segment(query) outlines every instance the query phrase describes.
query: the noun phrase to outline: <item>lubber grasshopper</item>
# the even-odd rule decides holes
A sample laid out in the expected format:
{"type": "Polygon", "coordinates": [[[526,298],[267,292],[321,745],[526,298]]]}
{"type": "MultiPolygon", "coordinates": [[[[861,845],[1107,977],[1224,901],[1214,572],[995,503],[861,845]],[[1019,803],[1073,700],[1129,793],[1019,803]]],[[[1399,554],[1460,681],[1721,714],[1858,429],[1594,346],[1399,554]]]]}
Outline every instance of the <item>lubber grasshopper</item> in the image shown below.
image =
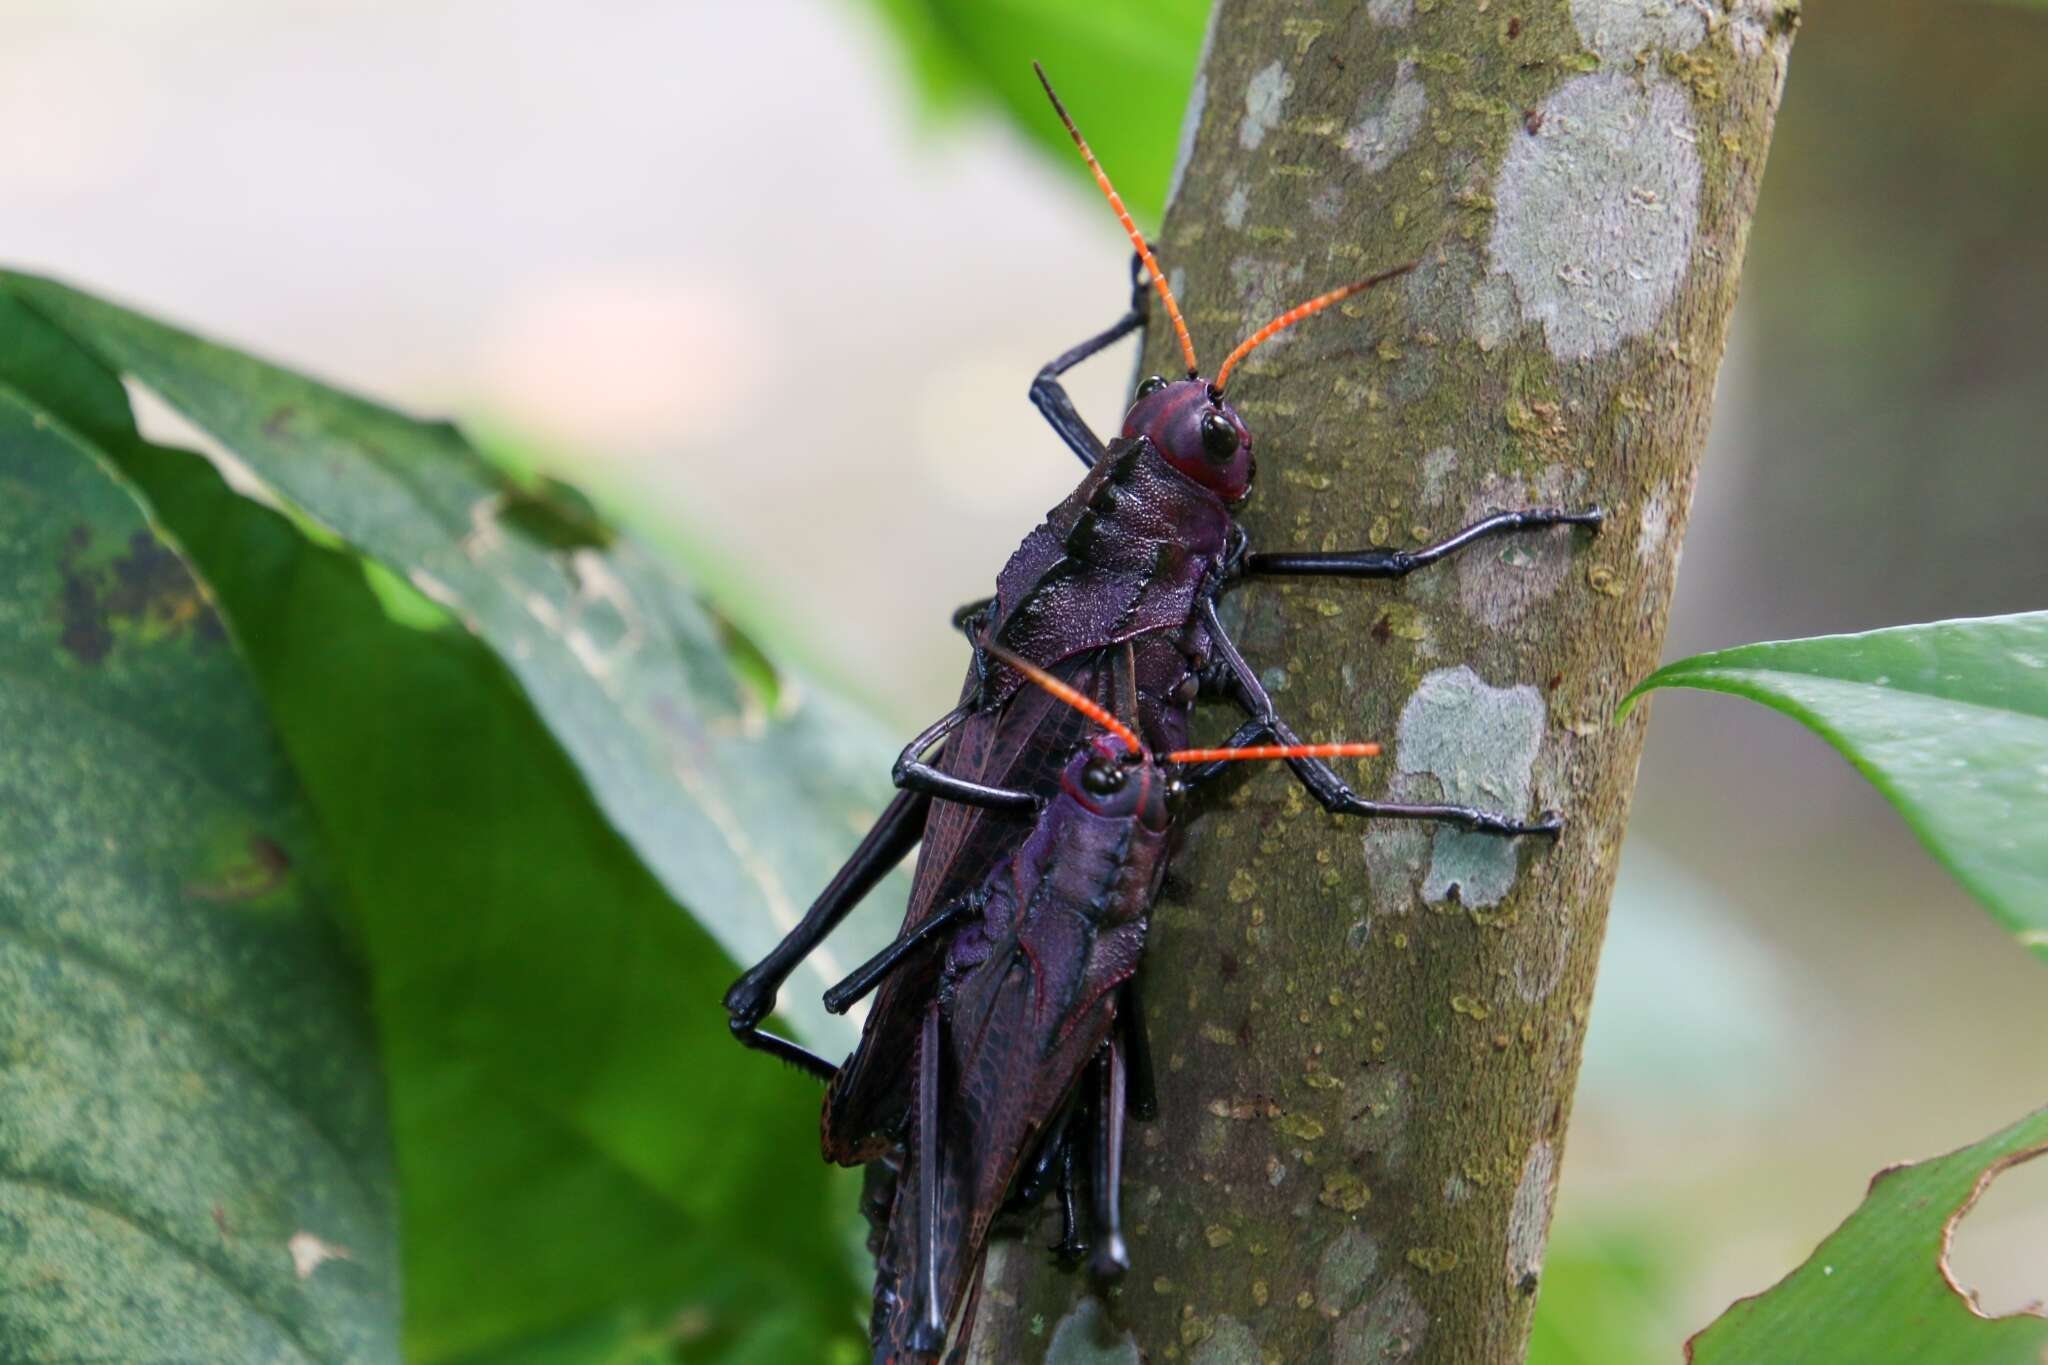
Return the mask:
{"type": "MultiPolygon", "coordinates": [[[[1048,83],[1047,94],[1126,230],[1188,361],[1186,379],[1145,381],[1118,437],[1105,446],[1076,412],[1059,379],[1069,369],[1135,331],[1146,319],[1143,280],[1122,320],[1047,364],[1030,388],[1033,401],[1089,469],[1079,486],[1025,541],[1000,574],[995,596],[956,615],[975,649],[959,705],[907,745],[894,770],[900,793],[795,929],[726,995],[734,1036],[829,1080],[824,1137],[826,1156],[851,1165],[936,1149],[945,1119],[967,1122],[958,1109],[919,1102],[941,1091],[919,1080],[943,1059],[944,1021],[966,979],[952,945],[989,906],[995,872],[1044,867],[1052,811],[1067,812],[1075,752],[1091,738],[1086,719],[1027,680],[1026,665],[1131,718],[1128,754],[1183,753],[1195,699],[1224,696],[1247,714],[1230,747],[1275,743],[1306,788],[1332,813],[1441,821],[1498,835],[1556,834],[1562,822],[1449,804],[1401,804],[1361,798],[1295,736],[1224,629],[1215,606],[1225,589],[1254,577],[1293,574],[1396,579],[1486,537],[1523,528],[1600,524],[1600,510],[1539,509],[1495,514],[1426,549],[1254,554],[1233,514],[1250,492],[1253,440],[1224,390],[1237,363],[1280,330],[1408,269],[1404,266],[1317,297],[1251,334],[1205,382],[1184,321],[1158,263],[1048,83]],[[760,1028],[790,970],[921,840],[922,848],[902,934],[890,950],[832,996],[842,1006],[869,987],[877,992],[860,1045],[842,1068],[760,1028]]],[[[924,1350],[943,1336],[986,1225],[948,1224],[941,1181],[924,1193],[891,1195],[889,1228],[914,1215],[926,1265],[904,1272],[905,1238],[884,1230],[877,1245],[886,1289],[877,1338],[924,1350]],[[928,1291],[918,1298],[900,1291],[906,1276],[922,1276],[928,1291]]],[[[1126,1109],[1139,1114],[1151,1106],[1141,1022],[1128,974],[1110,973],[1118,999],[1099,998],[1089,1020],[1121,1019],[1116,1047],[1102,1054],[1099,1085],[1087,1106],[1106,1156],[1096,1163],[1097,1210],[1114,1198],[1114,1153],[1126,1109]]],[[[1071,1168],[1072,1143],[1043,1139],[1027,1187],[1056,1166],[1071,1168]]],[[[1123,1259],[1114,1235],[1096,1237],[1096,1269],[1114,1272],[1123,1259]]],[[[1124,825],[1163,847],[1173,828],[1134,816],[1124,825]]],[[[990,1021],[1019,1007],[990,979],[990,1021]]]]}
{"type": "MultiPolygon", "coordinates": [[[[1372,756],[1374,743],[1181,750],[1157,758],[1118,717],[997,645],[985,645],[988,653],[1100,728],[1064,761],[1057,787],[1010,858],[993,866],[977,887],[924,920],[826,994],[828,1008],[844,1011],[939,934],[946,935],[934,988],[917,1013],[911,1053],[885,1059],[908,1074],[911,1111],[891,1189],[869,1199],[877,1264],[873,1334],[877,1365],[912,1365],[941,1353],[957,1317],[961,1341],[969,1338],[988,1232],[1035,1149],[1039,1157],[1026,1184],[1042,1191],[1048,1171],[1063,1174],[1064,1248],[1079,1254],[1073,1174],[1082,1159],[1090,1169],[1091,1271],[1105,1278],[1125,1269],[1118,1197],[1132,1037],[1119,1003],[1142,955],[1147,923],[1170,854],[1173,804],[1234,760],[1372,756]],[[1066,1133],[1070,1121],[1093,1141],[1083,1159],[1066,1133]]],[[[825,1117],[827,1155],[844,1160],[864,1155],[859,1132],[834,1121],[847,1096],[835,1085],[825,1117]]]]}
{"type": "MultiPolygon", "coordinates": [[[[1025,540],[999,575],[996,594],[955,616],[976,646],[959,704],[909,743],[894,768],[899,794],[794,929],[726,994],[734,1036],[833,1082],[829,1143],[844,1160],[869,1160],[889,1150],[907,1122],[915,1032],[941,962],[944,926],[913,937],[935,915],[981,886],[991,868],[1010,858],[1054,794],[1086,723],[992,656],[982,641],[1007,649],[1099,702],[1124,702],[1133,728],[1154,753],[1185,748],[1194,701],[1202,695],[1222,696],[1248,716],[1231,744],[1299,744],[1216,614],[1221,593],[1249,579],[1286,575],[1399,578],[1485,538],[1519,529],[1600,524],[1601,510],[1533,509],[1496,513],[1431,547],[1306,553],[1254,553],[1233,513],[1249,495],[1254,469],[1252,437],[1225,393],[1234,369],[1251,351],[1289,326],[1409,269],[1406,265],[1331,291],[1282,314],[1237,345],[1209,381],[1201,377],[1192,341],[1165,274],[1048,82],[1047,94],[1132,242],[1144,271],[1124,318],[1048,363],[1031,384],[1031,399],[1089,470],[1078,486],[1025,540]],[[922,843],[905,925],[907,956],[881,985],[861,1047],[843,1068],[760,1028],[788,974],[902,858],[922,843]],[[1147,280],[1170,319],[1188,369],[1184,380],[1145,380],[1117,438],[1105,445],[1080,417],[1059,379],[1065,372],[1137,330],[1145,322],[1147,280]]],[[[1406,804],[1362,798],[1318,758],[1290,758],[1294,774],[1326,809],[1338,814],[1437,821],[1502,836],[1556,835],[1562,821],[1549,812],[1534,820],[1447,803],[1406,804]]]]}

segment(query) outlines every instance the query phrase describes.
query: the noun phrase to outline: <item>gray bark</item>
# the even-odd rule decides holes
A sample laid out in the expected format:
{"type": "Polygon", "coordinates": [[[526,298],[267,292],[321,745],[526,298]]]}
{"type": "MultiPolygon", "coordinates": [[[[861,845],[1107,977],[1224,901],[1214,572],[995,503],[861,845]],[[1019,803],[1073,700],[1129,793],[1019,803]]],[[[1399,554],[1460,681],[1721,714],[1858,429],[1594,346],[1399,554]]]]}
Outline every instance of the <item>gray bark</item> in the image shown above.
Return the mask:
{"type": "MultiPolygon", "coordinates": [[[[1164,1113],[1134,1131],[1124,1192],[1135,1272],[1101,1305],[1026,1242],[993,1253],[972,1360],[1263,1362],[1512,1362],[1525,1352],[1592,984],[1646,713],[1613,723],[1617,702],[1657,661],[1718,364],[1797,12],[1772,0],[1582,0],[1545,4],[1380,0],[1344,7],[1227,0],[1216,14],[1190,109],[1190,140],[1159,244],[1207,366],[1273,314],[1345,280],[1415,257],[1414,275],[1313,320],[1257,354],[1230,387],[1257,440],[1263,477],[1243,518],[1261,548],[1420,544],[1492,510],[1533,503],[1603,504],[1611,517],[1600,536],[1565,530],[1491,543],[1399,584],[1254,583],[1232,599],[1241,641],[1298,727],[1318,738],[1381,738],[1390,756],[1357,772],[1362,791],[1569,815],[1555,848],[1406,826],[1338,823],[1277,771],[1254,773],[1197,820],[1156,919],[1147,972],[1164,1113]]],[[[1147,369],[1177,372],[1170,331],[1154,318],[1147,369]]]]}

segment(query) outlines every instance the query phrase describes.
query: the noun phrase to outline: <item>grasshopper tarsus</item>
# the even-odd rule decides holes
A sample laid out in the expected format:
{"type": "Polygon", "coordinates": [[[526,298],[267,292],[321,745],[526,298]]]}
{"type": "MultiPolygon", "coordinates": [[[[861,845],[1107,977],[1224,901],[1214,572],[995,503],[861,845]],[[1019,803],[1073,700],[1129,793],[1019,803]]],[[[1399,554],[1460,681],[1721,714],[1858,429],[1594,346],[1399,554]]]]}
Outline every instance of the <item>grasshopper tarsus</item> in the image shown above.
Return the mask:
{"type": "Polygon", "coordinates": [[[1098,1286],[1106,1287],[1119,1282],[1130,1269],[1130,1259],[1127,1247],[1121,1234],[1104,1234],[1088,1256],[1087,1271],[1090,1280],[1098,1286]]]}

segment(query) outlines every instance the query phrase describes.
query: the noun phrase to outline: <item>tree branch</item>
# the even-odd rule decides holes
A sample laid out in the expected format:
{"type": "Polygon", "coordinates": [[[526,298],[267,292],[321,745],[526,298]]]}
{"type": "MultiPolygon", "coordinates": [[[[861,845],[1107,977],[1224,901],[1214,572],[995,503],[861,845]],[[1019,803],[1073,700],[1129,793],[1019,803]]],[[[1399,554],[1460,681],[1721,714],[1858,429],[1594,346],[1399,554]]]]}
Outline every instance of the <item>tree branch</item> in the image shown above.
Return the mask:
{"type": "MultiPolygon", "coordinates": [[[[1161,241],[1205,361],[1300,298],[1412,257],[1419,271],[1303,326],[1257,353],[1230,387],[1258,441],[1263,479],[1244,517],[1256,547],[1273,550],[1423,543],[1493,510],[1533,503],[1603,504],[1611,518],[1597,539],[1569,528],[1488,542],[1400,583],[1253,583],[1235,597],[1241,641],[1290,719],[1317,738],[1383,738],[1394,757],[1360,772],[1361,791],[1569,815],[1556,848],[1393,824],[1338,824],[1277,772],[1251,774],[1197,820],[1156,917],[1146,972],[1164,1112],[1134,1131],[1125,1199],[1135,1273],[1100,1312],[1028,1242],[993,1255],[975,1361],[1132,1360],[1218,1362],[1517,1361],[1525,1349],[1593,977],[1645,720],[1610,721],[1625,690],[1657,662],[1720,354],[1797,11],[1774,0],[1577,0],[1549,5],[1378,0],[1337,8],[1226,0],[1217,14],[1189,117],[1194,134],[1161,241]]],[[[1150,368],[1176,372],[1169,329],[1148,335],[1150,368]]]]}

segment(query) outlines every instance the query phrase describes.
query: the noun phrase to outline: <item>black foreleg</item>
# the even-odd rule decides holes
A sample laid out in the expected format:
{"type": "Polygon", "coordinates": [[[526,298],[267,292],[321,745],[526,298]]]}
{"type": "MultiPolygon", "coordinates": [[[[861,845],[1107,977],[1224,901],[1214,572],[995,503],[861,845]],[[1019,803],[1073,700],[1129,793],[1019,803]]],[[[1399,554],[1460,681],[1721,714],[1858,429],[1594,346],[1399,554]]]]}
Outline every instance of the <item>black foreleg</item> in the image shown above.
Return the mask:
{"type": "Polygon", "coordinates": [[[790,1041],[759,1030],[757,1026],[773,1011],[778,990],[793,970],[918,842],[923,833],[931,797],[907,790],[898,794],[801,920],[768,955],[739,978],[724,996],[735,1038],[743,1044],[778,1057],[812,1073],[829,1079],[835,1069],[832,1064],[790,1041]]]}
{"type": "Polygon", "coordinates": [[[1559,508],[1534,508],[1491,515],[1440,542],[1414,551],[1378,547],[1349,551],[1252,553],[1245,557],[1243,572],[1249,576],[1336,576],[1366,579],[1397,578],[1432,564],[1480,540],[1518,530],[1565,525],[1600,526],[1606,514],[1598,506],[1572,512],[1559,508]]]}
{"type": "Polygon", "coordinates": [[[1141,266],[1134,264],[1134,286],[1130,310],[1111,327],[1073,347],[1045,365],[1033,379],[1029,398],[1067,445],[1091,468],[1104,452],[1104,444],[1083,419],[1059,379],[1064,373],[1132,333],[1145,323],[1147,288],[1141,266]]]}
{"type": "MultiPolygon", "coordinates": [[[[1359,797],[1327,763],[1313,758],[1287,759],[1287,764],[1311,795],[1331,813],[1376,818],[1434,821],[1470,831],[1511,837],[1533,835],[1555,838],[1564,827],[1561,815],[1548,811],[1532,823],[1469,806],[1449,803],[1403,803],[1374,801],[1359,797]]],[[[1232,686],[1232,696],[1255,722],[1239,733],[1264,732],[1279,744],[1294,745],[1303,742],[1279,716],[1263,685],[1224,630],[1212,600],[1203,604],[1205,622],[1232,686]]]]}
{"type": "Polygon", "coordinates": [[[903,750],[893,769],[893,781],[903,790],[996,811],[1025,814],[1036,813],[1041,800],[1030,793],[976,783],[947,774],[923,761],[922,755],[944,740],[973,711],[970,703],[962,703],[914,738],[903,750]]]}

